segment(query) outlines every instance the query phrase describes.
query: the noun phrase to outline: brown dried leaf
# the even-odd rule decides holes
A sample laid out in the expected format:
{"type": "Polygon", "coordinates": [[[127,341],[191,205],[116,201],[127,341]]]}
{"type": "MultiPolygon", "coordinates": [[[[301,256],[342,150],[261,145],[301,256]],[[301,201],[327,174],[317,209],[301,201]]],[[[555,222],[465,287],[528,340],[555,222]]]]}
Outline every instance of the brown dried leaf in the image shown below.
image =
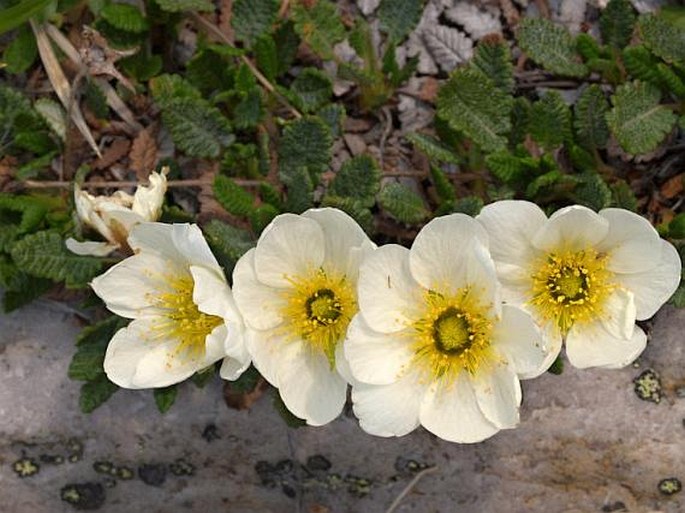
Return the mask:
{"type": "Polygon", "coordinates": [[[682,193],[684,189],[685,173],[680,173],[666,181],[661,187],[660,191],[662,196],[667,199],[671,199],[677,196],[682,193]]]}
{"type": "Polygon", "coordinates": [[[232,389],[230,381],[225,383],[223,392],[225,401],[228,407],[238,410],[246,410],[251,408],[254,403],[258,400],[269,387],[268,383],[262,378],[260,378],[257,383],[254,389],[248,392],[240,392],[232,389]]]}
{"type": "Polygon", "coordinates": [[[158,148],[156,139],[157,129],[157,125],[151,125],[140,132],[134,140],[129,154],[130,166],[135,172],[138,180],[146,180],[151,170],[153,170],[157,161],[158,148]]]}
{"type": "Polygon", "coordinates": [[[90,74],[95,76],[102,75],[110,76],[116,79],[124,86],[135,93],[135,89],[128,79],[125,77],[116,69],[115,64],[121,58],[133,55],[139,50],[137,48],[128,50],[118,50],[110,48],[109,44],[105,38],[96,30],[84,25],[82,33],[82,42],[78,50],[83,61],[87,67],[90,74]]]}
{"type": "Polygon", "coordinates": [[[423,81],[420,87],[419,94],[420,99],[427,102],[434,103],[437,96],[438,90],[440,85],[437,79],[433,77],[426,77],[423,81]]]}
{"type": "Polygon", "coordinates": [[[104,152],[101,158],[97,159],[93,164],[93,168],[100,170],[107,168],[128,154],[131,143],[129,139],[117,138],[112,143],[104,152]]]}

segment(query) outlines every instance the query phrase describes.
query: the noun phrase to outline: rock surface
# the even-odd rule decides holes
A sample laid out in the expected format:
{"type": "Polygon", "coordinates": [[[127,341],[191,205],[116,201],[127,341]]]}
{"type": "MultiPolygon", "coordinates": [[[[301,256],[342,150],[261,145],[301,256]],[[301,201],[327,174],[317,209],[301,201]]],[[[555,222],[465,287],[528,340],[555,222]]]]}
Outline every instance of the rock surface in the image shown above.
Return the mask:
{"type": "Polygon", "coordinates": [[[55,513],[87,509],[113,512],[229,511],[233,513],[299,512],[303,513],[384,512],[425,466],[433,466],[401,500],[394,512],[524,513],[659,512],[685,512],[685,491],[666,495],[658,488],[661,481],[664,491],[673,490],[685,479],[685,357],[685,310],[666,308],[655,318],[649,346],[636,365],[617,371],[567,369],[559,376],[549,374],[525,383],[521,426],[477,445],[465,446],[444,442],[422,430],[400,439],[377,439],[363,433],[349,415],[321,428],[288,429],[265,395],[248,411],[229,410],[222,400],[222,385],[218,379],[203,389],[186,383],[168,414],[158,414],[150,391],[119,391],[92,415],[78,412],[79,383],[69,380],[66,373],[80,326],[73,317],[47,302],[41,302],[0,318],[0,511],[16,513],[55,513]],[[646,397],[661,397],[658,403],[638,399],[632,380],[650,367],[661,377],[661,394],[652,387],[646,397]]]}

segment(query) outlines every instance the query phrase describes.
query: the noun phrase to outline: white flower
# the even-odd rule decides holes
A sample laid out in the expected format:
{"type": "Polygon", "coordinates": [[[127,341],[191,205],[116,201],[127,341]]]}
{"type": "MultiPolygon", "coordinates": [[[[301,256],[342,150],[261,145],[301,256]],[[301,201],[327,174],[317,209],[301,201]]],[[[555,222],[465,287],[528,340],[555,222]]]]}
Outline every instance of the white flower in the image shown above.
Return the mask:
{"type": "Polygon", "coordinates": [[[74,199],[78,218],[83,225],[91,228],[98,232],[107,242],[90,241],[80,242],[72,238],[67,239],[66,245],[69,250],[80,255],[106,256],[113,251],[122,247],[127,248],[126,240],[133,226],[139,223],[147,221],[156,221],[160,215],[167,187],[166,175],[169,168],[164,168],[161,173],[152,172],[149,177],[150,187],[138,186],[133,196],[123,191],[117,191],[111,196],[93,196],[76,185],[74,189],[74,199]]]}
{"type": "Polygon", "coordinates": [[[248,350],[257,369],[273,385],[278,388],[282,399],[289,410],[312,425],[323,425],[340,415],[346,399],[347,382],[336,370],[336,361],[343,357],[340,353],[349,322],[357,310],[356,289],[359,262],[363,251],[374,247],[361,228],[347,214],[332,208],[310,209],[301,215],[288,214],[278,215],[263,232],[255,248],[247,252],[237,263],[233,275],[233,289],[236,302],[245,319],[248,350]]]}
{"type": "Polygon", "coordinates": [[[474,219],[462,214],[454,214],[432,220],[419,233],[410,249],[391,244],[379,248],[365,258],[361,264],[358,288],[359,312],[351,322],[344,348],[351,383],[354,410],[364,431],[381,436],[401,436],[421,425],[444,440],[466,443],[478,442],[518,423],[521,394],[519,379],[537,374],[546,357],[541,334],[530,315],[517,307],[501,304],[495,269],[487,249],[487,235],[474,219]]]}
{"type": "Polygon", "coordinates": [[[115,265],[91,283],[92,288],[114,314],[134,320],[126,327],[118,331],[109,343],[104,362],[104,369],[109,379],[123,388],[140,388],[163,387],[180,382],[224,357],[220,375],[226,379],[236,379],[251,363],[244,344],[244,326],[223,273],[197,226],[184,224],[140,223],[134,227],[127,241],[136,254],[115,265]]]}
{"type": "Polygon", "coordinates": [[[490,236],[490,248],[507,301],[524,306],[544,329],[554,349],[550,359],[559,351],[565,338],[567,356],[573,365],[580,368],[593,367],[620,368],[632,362],[645,349],[646,335],[634,321],[648,319],[665,303],[677,288],[681,274],[681,263],[675,248],[661,238],[647,220],[626,210],[611,208],[596,213],[582,206],[570,206],[557,211],[549,219],[535,204],[523,201],[501,201],[485,206],[478,218],[490,236]]]}

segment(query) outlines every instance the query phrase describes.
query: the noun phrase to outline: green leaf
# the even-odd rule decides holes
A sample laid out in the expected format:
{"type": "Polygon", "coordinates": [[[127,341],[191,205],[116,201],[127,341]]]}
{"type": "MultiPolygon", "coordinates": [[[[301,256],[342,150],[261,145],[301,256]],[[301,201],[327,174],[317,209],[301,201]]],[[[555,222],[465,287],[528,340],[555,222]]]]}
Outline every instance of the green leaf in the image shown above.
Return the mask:
{"type": "Polygon", "coordinates": [[[73,288],[86,286],[90,280],[100,273],[103,263],[101,259],[75,255],[66,249],[61,234],[49,231],[43,231],[28,235],[14,245],[11,252],[13,260],[23,270],[38,277],[49,278],[56,281],[65,281],[67,286],[73,288]]]}
{"type": "Polygon", "coordinates": [[[300,44],[300,40],[292,22],[288,21],[281,24],[273,34],[273,37],[276,44],[277,60],[277,71],[276,76],[283,75],[289,71],[296,56],[300,44]]]}
{"type": "Polygon", "coordinates": [[[300,0],[292,7],[291,18],[294,22],[296,32],[309,47],[322,58],[328,60],[334,59],[333,46],[345,39],[345,29],[340,18],[336,5],[328,0],[315,0],[307,2],[300,0]]]}
{"type": "Polygon", "coordinates": [[[458,165],[463,161],[454,150],[436,138],[429,135],[416,132],[408,133],[405,137],[430,159],[435,161],[458,165]]]}
{"type": "Polygon", "coordinates": [[[166,103],[176,98],[181,98],[202,99],[202,95],[200,91],[189,82],[179,75],[168,74],[164,74],[154,78],[150,82],[150,88],[156,102],[163,106],[166,103]]]}
{"type": "Polygon", "coordinates": [[[286,125],[278,145],[279,164],[281,181],[289,187],[303,168],[306,172],[313,187],[317,185],[321,175],[328,167],[331,156],[332,137],[328,126],[318,117],[309,116],[291,122],[286,125]]]}
{"type": "Polygon", "coordinates": [[[313,206],[313,196],[314,186],[310,175],[306,167],[299,167],[288,171],[287,177],[284,177],[281,172],[281,179],[287,188],[287,195],[285,205],[285,211],[296,213],[301,213],[313,206]]]}
{"type": "Polygon", "coordinates": [[[515,147],[516,145],[523,144],[528,135],[528,128],[531,122],[532,103],[525,97],[519,96],[514,99],[511,115],[511,121],[512,125],[510,137],[510,144],[515,147]]]}
{"type": "Polygon", "coordinates": [[[0,35],[19,26],[28,21],[30,18],[39,16],[54,0],[23,0],[11,7],[0,10],[0,35]]]}
{"type": "Polygon", "coordinates": [[[53,282],[50,280],[29,275],[21,271],[13,263],[0,263],[0,284],[5,288],[3,298],[3,309],[6,314],[13,311],[33,301],[52,288],[53,282]]]}
{"type": "Polygon", "coordinates": [[[264,109],[262,103],[262,97],[259,89],[255,88],[244,94],[241,101],[234,107],[233,115],[236,127],[243,130],[257,127],[264,117],[264,109]]]}
{"type": "Polygon", "coordinates": [[[279,73],[279,66],[276,42],[269,34],[265,34],[256,39],[253,48],[257,65],[264,75],[269,81],[274,82],[279,73]]]}
{"type": "Polygon", "coordinates": [[[175,402],[177,396],[178,388],[176,385],[172,385],[164,388],[155,388],[153,393],[155,402],[159,412],[163,414],[167,412],[175,402]]]}
{"type": "Polygon", "coordinates": [[[669,302],[677,308],[685,308],[685,280],[681,280],[678,288],[670,299],[669,302]]]}
{"type": "Polygon", "coordinates": [[[560,75],[578,77],[587,76],[588,70],[584,64],[580,63],[573,38],[566,29],[544,18],[524,18],[519,26],[518,33],[518,43],[522,50],[534,61],[548,70],[560,75]]]}
{"type": "Polygon", "coordinates": [[[673,218],[669,223],[668,228],[668,234],[669,238],[680,239],[685,239],[685,213],[680,213],[673,218]]]}
{"type": "Polygon", "coordinates": [[[261,182],[259,185],[259,193],[261,198],[263,202],[271,204],[275,207],[280,209],[282,206],[281,196],[279,191],[271,185],[265,182],[261,182]]]}
{"type": "Polygon", "coordinates": [[[564,369],[564,361],[561,356],[558,356],[551,365],[548,369],[547,372],[548,372],[554,375],[560,375],[563,373],[564,369]]]}
{"type": "Polygon", "coordinates": [[[255,246],[255,242],[248,232],[227,224],[221,221],[214,219],[204,226],[203,231],[206,238],[213,252],[224,269],[226,273],[230,275],[235,264],[240,257],[250,249],[255,246]]]}
{"type": "Polygon", "coordinates": [[[77,349],[71,361],[68,371],[69,378],[74,380],[89,381],[95,380],[104,374],[103,364],[107,346],[116,332],[127,324],[129,321],[116,316],[112,316],[93,325],[85,327],[79,334],[76,341],[77,349]]]}
{"type": "Polygon", "coordinates": [[[506,147],[507,141],[505,137],[511,128],[510,114],[513,102],[512,97],[501,90],[491,81],[485,78],[481,73],[468,68],[462,68],[457,70],[439,92],[437,100],[438,115],[445,119],[453,129],[463,132],[486,151],[495,151],[506,147]]]}
{"type": "Polygon", "coordinates": [[[582,57],[587,61],[600,59],[604,53],[602,48],[594,37],[586,33],[579,33],[576,38],[576,48],[582,57]]]}
{"type": "Polygon", "coordinates": [[[636,196],[629,185],[625,181],[619,180],[611,186],[612,194],[612,205],[616,207],[625,209],[633,212],[637,211],[638,204],[636,196]]]}
{"type": "Polygon", "coordinates": [[[254,200],[253,196],[238,185],[230,178],[223,175],[216,175],[213,185],[213,190],[216,200],[230,213],[237,216],[249,216],[254,209],[254,200]]]}
{"type": "Polygon", "coordinates": [[[83,413],[90,413],[107,401],[115,392],[119,390],[118,386],[107,379],[104,374],[95,380],[84,383],[81,388],[79,403],[80,408],[83,413]]]}
{"type": "Polygon", "coordinates": [[[398,44],[410,33],[420,20],[423,2],[420,0],[381,0],[376,14],[380,22],[381,29],[387,33],[391,41],[391,44],[398,44]]]}
{"type": "Polygon", "coordinates": [[[18,31],[16,38],[7,45],[3,55],[3,59],[6,64],[6,70],[11,73],[19,74],[28,70],[35,61],[38,54],[36,41],[31,29],[27,26],[23,26],[18,31]]]}
{"type": "Polygon", "coordinates": [[[230,124],[218,109],[205,100],[188,97],[173,98],[162,104],[162,119],[169,131],[174,142],[179,149],[191,157],[210,158],[215,158],[219,156],[223,148],[231,144],[234,140],[230,124]]]}
{"type": "Polygon", "coordinates": [[[679,27],[673,24],[666,19],[654,14],[646,14],[639,17],[639,26],[642,37],[646,45],[651,49],[653,53],[670,63],[681,63],[685,61],[685,28],[679,27]]]}
{"type": "Polygon", "coordinates": [[[532,181],[529,184],[526,188],[525,193],[526,197],[533,200],[540,192],[552,186],[561,180],[562,176],[561,171],[554,169],[537,177],[532,181]]]}
{"type": "Polygon", "coordinates": [[[436,191],[441,201],[456,201],[456,190],[444,171],[437,166],[431,165],[430,168],[431,177],[435,186],[436,191]]]}
{"type": "Polygon", "coordinates": [[[375,197],[380,187],[380,171],[377,163],[371,156],[365,155],[359,155],[344,162],[341,168],[336,174],[334,179],[331,184],[328,192],[332,195],[347,198],[356,199],[362,207],[371,207],[375,202],[375,197]]]}
{"type": "Polygon", "coordinates": [[[145,33],[149,28],[149,24],[146,18],[136,6],[123,3],[109,3],[101,10],[100,15],[105,21],[118,30],[135,33],[145,33]]]}
{"type": "Polygon", "coordinates": [[[676,97],[685,98],[685,83],[670,67],[663,63],[657,63],[657,70],[662,82],[666,87],[666,89],[673,93],[676,97]]]}
{"type": "Polygon", "coordinates": [[[233,4],[233,10],[232,25],[237,38],[251,46],[259,36],[269,31],[271,27],[277,20],[280,3],[278,0],[236,0],[233,4]]]}
{"type": "Polygon", "coordinates": [[[595,172],[586,172],[577,177],[579,181],[573,192],[574,198],[577,203],[588,207],[596,211],[609,207],[612,200],[612,191],[603,180],[600,175],[595,172]]]}
{"type": "Polygon", "coordinates": [[[473,217],[479,214],[485,204],[482,199],[476,196],[468,196],[452,201],[448,201],[441,205],[436,214],[441,215],[452,213],[463,213],[473,217]]]}
{"type": "Polygon", "coordinates": [[[48,212],[49,208],[49,203],[43,198],[24,195],[13,196],[6,193],[0,193],[0,221],[8,212],[14,212],[20,215],[17,227],[17,234],[22,234],[30,232],[38,228],[48,212]]]}
{"type": "Polygon", "coordinates": [[[482,73],[493,82],[495,86],[507,93],[513,92],[515,83],[514,79],[512,59],[508,44],[502,39],[490,39],[486,38],[481,40],[477,46],[472,60],[470,65],[482,73]]]}
{"type": "Polygon", "coordinates": [[[346,118],[346,113],[344,105],[341,103],[332,103],[325,106],[318,111],[317,115],[325,122],[329,129],[333,138],[337,138],[342,134],[343,124],[346,118]]]}
{"type": "Polygon", "coordinates": [[[676,115],[668,108],[659,104],[660,98],[660,91],[651,84],[635,81],[618,87],[615,94],[612,98],[613,108],[606,116],[609,127],[623,149],[630,154],[641,154],[649,152],[656,148],[671,130],[676,121],[676,115]]]}
{"type": "Polygon", "coordinates": [[[633,77],[645,81],[653,83],[656,85],[661,85],[661,77],[658,71],[658,65],[660,61],[643,45],[638,45],[626,47],[623,51],[623,59],[626,70],[633,77]]]}
{"type": "Polygon", "coordinates": [[[134,55],[120,60],[119,63],[121,68],[127,75],[131,76],[140,82],[146,82],[161,73],[163,66],[161,55],[151,55],[143,49],[134,55]]]}
{"type": "Polygon", "coordinates": [[[196,11],[213,11],[215,8],[211,0],[155,0],[156,2],[163,11],[171,12],[196,11]]]}
{"type": "Polygon", "coordinates": [[[571,112],[558,91],[548,91],[542,99],[533,104],[531,113],[529,131],[532,138],[545,150],[550,151],[556,148],[562,144],[572,139],[571,118],[571,112]]]}
{"type": "Polygon", "coordinates": [[[417,224],[425,220],[430,215],[424,204],[423,200],[416,192],[405,185],[400,183],[389,183],[382,188],[379,197],[379,202],[382,208],[400,222],[408,224],[417,224]]]}
{"type": "Polygon", "coordinates": [[[579,143],[589,150],[605,147],[609,137],[609,130],[606,119],[606,114],[609,110],[609,105],[599,85],[593,84],[583,90],[575,106],[574,127],[579,143]]]}
{"type": "Polygon", "coordinates": [[[370,209],[366,207],[358,200],[353,198],[336,196],[330,195],[326,195],[322,202],[322,206],[337,208],[343,211],[352,217],[362,228],[365,232],[369,234],[373,232],[374,224],[374,218],[370,209]]]}
{"type": "Polygon", "coordinates": [[[260,234],[263,230],[280,212],[276,207],[267,203],[259,206],[251,213],[250,218],[253,231],[257,234],[260,234]]]}
{"type": "Polygon", "coordinates": [[[600,17],[600,30],[604,43],[618,49],[622,49],[629,43],[634,29],[637,16],[633,7],[629,0],[611,0],[607,5],[600,17]]]}
{"type": "MultiPolygon", "coordinates": [[[[93,114],[99,119],[107,119],[109,115],[109,108],[106,97],[95,81],[87,80],[84,93],[84,100],[86,105],[93,114]]],[[[62,139],[66,138],[66,124],[65,115],[61,105],[56,102],[52,102],[52,109],[60,108],[59,112],[63,118],[64,129],[60,128],[62,132],[62,139]]],[[[50,118],[46,119],[54,131],[55,123],[50,121],[50,118]]],[[[41,104],[45,105],[46,98],[36,101],[36,108],[39,102],[44,102],[41,104]]],[[[41,111],[45,118],[44,110],[41,111]]],[[[52,120],[55,117],[53,113],[52,120]]]]}
{"type": "Polygon", "coordinates": [[[291,85],[290,89],[293,94],[292,97],[295,101],[296,106],[302,110],[308,113],[312,112],[320,108],[329,101],[333,93],[333,87],[331,82],[327,75],[315,68],[305,68],[295,79],[291,85]]]}
{"type": "Polygon", "coordinates": [[[213,363],[205,368],[198,371],[191,377],[191,381],[199,388],[204,388],[208,383],[212,381],[216,374],[216,367],[213,363]]]}
{"type": "Polygon", "coordinates": [[[253,391],[260,382],[261,375],[253,365],[252,365],[247,369],[235,380],[230,382],[231,391],[232,390],[239,393],[247,393],[253,391]]]}

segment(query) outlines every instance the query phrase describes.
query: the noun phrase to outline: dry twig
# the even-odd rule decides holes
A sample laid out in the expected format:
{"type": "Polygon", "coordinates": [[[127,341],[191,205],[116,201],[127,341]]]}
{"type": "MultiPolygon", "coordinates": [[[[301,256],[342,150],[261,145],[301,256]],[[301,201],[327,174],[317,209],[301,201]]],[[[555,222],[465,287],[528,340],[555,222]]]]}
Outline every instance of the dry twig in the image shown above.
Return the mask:
{"type": "Polygon", "coordinates": [[[408,484],[396,498],[393,502],[385,512],[386,513],[390,513],[394,512],[404,498],[416,485],[422,477],[429,473],[433,472],[437,470],[437,466],[432,466],[424,469],[417,473],[413,479],[408,484]]]}

